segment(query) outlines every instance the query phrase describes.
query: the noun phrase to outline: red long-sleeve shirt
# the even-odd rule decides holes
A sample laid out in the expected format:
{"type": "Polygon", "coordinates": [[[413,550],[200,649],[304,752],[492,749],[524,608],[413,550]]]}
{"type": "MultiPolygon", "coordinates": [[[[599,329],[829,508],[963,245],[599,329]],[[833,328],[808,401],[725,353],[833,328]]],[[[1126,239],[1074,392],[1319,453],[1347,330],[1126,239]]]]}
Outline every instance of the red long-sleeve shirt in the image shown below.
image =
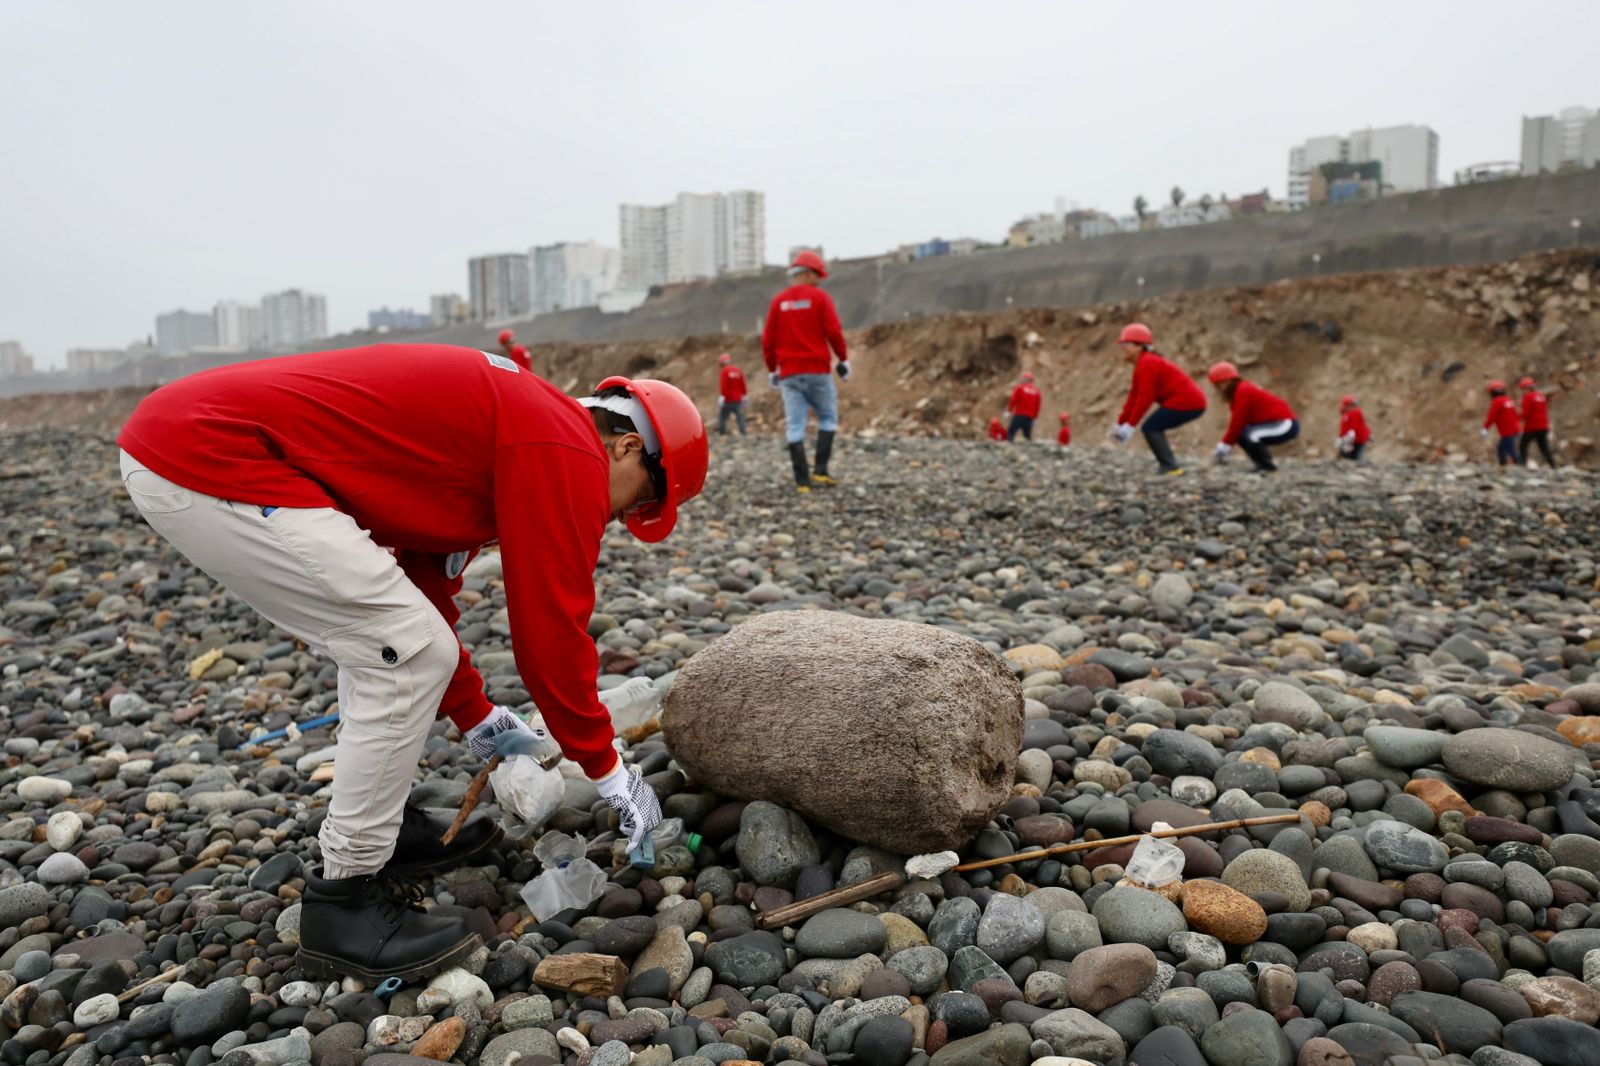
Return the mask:
{"type": "Polygon", "coordinates": [[[741,369],[731,364],[721,368],[719,379],[719,389],[721,398],[727,402],[734,403],[742,401],[747,396],[747,385],[745,377],[741,369]]]}
{"type": "Polygon", "coordinates": [[[1058,432],[1057,441],[1059,445],[1066,446],[1070,444],[1071,440],[1071,433],[1069,424],[1063,421],[1058,432]]]}
{"type": "Polygon", "coordinates": [[[1155,352],[1147,351],[1141,355],[1135,364],[1130,392],[1118,420],[1120,424],[1137,425],[1152,404],[1178,411],[1204,411],[1207,405],[1206,396],[1191,377],[1175,364],[1155,352]]]}
{"type": "Polygon", "coordinates": [[[1547,431],[1550,427],[1547,396],[1536,389],[1529,389],[1522,394],[1522,420],[1524,430],[1530,432],[1547,431]]]}
{"type": "Polygon", "coordinates": [[[1002,441],[1006,439],[1006,435],[1004,427],[998,417],[991,419],[987,432],[989,439],[997,441],[1002,441]]]}
{"type": "Polygon", "coordinates": [[[1041,408],[1042,397],[1039,389],[1030,382],[1021,382],[1013,390],[1010,396],[1007,409],[1008,413],[1029,418],[1037,418],[1041,408]]]}
{"type": "Polygon", "coordinates": [[[1246,427],[1258,424],[1292,420],[1296,417],[1290,405],[1278,396],[1251,382],[1240,379],[1231,400],[1231,413],[1229,427],[1222,440],[1229,445],[1235,444],[1246,427]]]}
{"type": "Polygon", "coordinates": [[[1521,433],[1521,425],[1515,403],[1509,396],[1501,395],[1493,398],[1490,405],[1483,424],[1484,429],[1494,426],[1501,437],[1512,436],[1521,433]]]}
{"type": "MultiPolygon", "coordinates": [[[[259,360],[195,374],[163,387],[142,402],[118,438],[119,445],[156,473],[195,491],[255,505],[336,509],[351,516],[378,544],[395,549],[404,572],[453,626],[460,613],[453,599],[462,582],[445,574],[443,557],[499,540],[517,670],[564,753],[596,778],[615,768],[612,721],[597,696],[598,651],[585,630],[594,604],[593,573],[610,510],[608,461],[590,416],[579,404],[505,357],[452,346],[395,344],[259,360]]],[[[476,724],[491,708],[464,648],[440,709],[460,725],[476,724]]]]}
{"type": "Polygon", "coordinates": [[[1354,443],[1358,445],[1368,443],[1372,437],[1363,413],[1359,407],[1352,406],[1344,410],[1341,415],[1338,435],[1342,438],[1349,433],[1354,432],[1354,443]]]}
{"type": "Polygon", "coordinates": [[[762,348],[765,365],[769,371],[777,371],[781,377],[803,374],[829,373],[833,366],[829,349],[841,362],[848,361],[848,351],[837,311],[831,296],[818,286],[798,284],[785,289],[773,299],[763,328],[762,348]]]}

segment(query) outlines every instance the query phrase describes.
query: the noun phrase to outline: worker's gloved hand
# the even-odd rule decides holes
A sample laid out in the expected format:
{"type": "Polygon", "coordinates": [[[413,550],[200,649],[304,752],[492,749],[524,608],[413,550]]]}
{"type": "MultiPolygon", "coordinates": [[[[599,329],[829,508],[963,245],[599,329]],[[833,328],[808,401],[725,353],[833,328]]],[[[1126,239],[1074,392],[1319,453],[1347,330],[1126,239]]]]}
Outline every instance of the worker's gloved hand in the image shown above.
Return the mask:
{"type": "Polygon", "coordinates": [[[542,746],[549,743],[548,735],[544,730],[533,728],[511,708],[497,705],[484,720],[467,731],[465,739],[473,753],[486,762],[498,754],[504,754],[496,740],[501,734],[508,733],[525,734],[524,743],[542,746]]]}
{"type": "Polygon", "coordinates": [[[1133,435],[1135,428],[1132,424],[1124,423],[1120,423],[1115,426],[1111,432],[1112,436],[1121,443],[1127,442],[1133,435]]]}
{"type": "Polygon", "coordinates": [[[1220,442],[1214,448],[1212,455],[1214,461],[1220,463],[1225,461],[1232,449],[1232,446],[1226,443],[1220,442]]]}
{"type": "Polygon", "coordinates": [[[847,361],[840,361],[837,365],[836,369],[839,376],[843,381],[849,381],[852,372],[850,365],[847,361]]]}
{"type": "Polygon", "coordinates": [[[1480,436],[1485,439],[1488,439],[1490,434],[1488,428],[1485,427],[1480,429],[1480,436]]]}
{"type": "Polygon", "coordinates": [[[776,389],[780,384],[780,379],[778,371],[770,371],[767,377],[769,387],[776,389]]]}
{"type": "Polygon", "coordinates": [[[621,831],[628,836],[630,850],[637,849],[646,837],[658,827],[662,820],[662,814],[656,794],[642,779],[637,769],[626,767],[619,758],[616,768],[608,774],[594,782],[603,798],[619,814],[621,831]]]}

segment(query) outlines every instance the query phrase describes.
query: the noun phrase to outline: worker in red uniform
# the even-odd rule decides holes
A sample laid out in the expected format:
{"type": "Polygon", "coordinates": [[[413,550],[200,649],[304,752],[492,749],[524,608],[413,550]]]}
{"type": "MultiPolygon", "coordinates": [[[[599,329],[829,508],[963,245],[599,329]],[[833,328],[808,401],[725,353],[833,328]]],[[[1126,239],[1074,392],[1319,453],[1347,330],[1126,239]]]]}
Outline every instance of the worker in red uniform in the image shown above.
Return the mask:
{"type": "Polygon", "coordinates": [[[1547,467],[1553,469],[1555,465],[1549,442],[1550,423],[1547,396],[1537,388],[1533,378],[1525,375],[1518,382],[1522,403],[1522,434],[1520,442],[1521,460],[1525,466],[1530,458],[1530,447],[1535,444],[1539,447],[1547,467]]]}
{"type": "Polygon", "coordinates": [[[515,335],[513,330],[508,328],[500,330],[497,339],[503,351],[509,355],[513,344],[515,335]]]}
{"type": "Polygon", "coordinates": [[[523,369],[531,372],[532,368],[531,360],[527,348],[520,344],[514,344],[510,346],[509,352],[510,356],[517,365],[523,369]]]}
{"type": "Polygon", "coordinates": [[[1363,413],[1354,396],[1346,395],[1341,398],[1339,433],[1337,445],[1341,458],[1359,462],[1362,458],[1365,447],[1371,439],[1371,434],[1363,413]]]}
{"type": "Polygon", "coordinates": [[[1063,411],[1059,416],[1060,426],[1057,437],[1057,443],[1061,446],[1068,446],[1071,442],[1071,433],[1069,421],[1069,413],[1063,411]]]}
{"type": "Polygon", "coordinates": [[[593,573],[608,522],[623,521],[639,540],[658,542],[672,530],[681,506],[701,491],[707,467],[706,430],[691,399],[664,381],[610,377],[579,402],[501,355],[443,345],[399,344],[290,356],[211,369],[160,388],[141,403],[118,437],[124,486],[146,521],[194,564],[274,623],[337,664],[340,718],[331,800],[319,833],[322,866],[308,870],[302,901],[300,968],[305,975],[412,980],[459,963],[480,945],[464,920],[410,908],[396,870],[443,870],[488,847],[496,831],[440,845],[440,826],[406,801],[435,714],[449,716],[479,758],[495,755],[498,735],[537,733],[512,708],[492,706],[454,630],[465,566],[481,547],[498,539],[517,670],[555,739],[619,815],[622,831],[635,846],[661,821],[655,794],[614,751],[612,722],[596,691],[598,652],[586,629],[594,602],[593,573]]]}
{"type": "Polygon", "coordinates": [[[1233,363],[1224,361],[1214,364],[1208,371],[1208,380],[1230,404],[1231,412],[1228,430],[1213,451],[1214,461],[1224,462],[1236,442],[1251,458],[1258,472],[1269,473],[1277,469],[1269,451],[1270,446],[1287,443],[1299,436],[1299,423],[1289,404],[1271,392],[1242,378],[1233,363]]]}
{"type": "Polygon", "coordinates": [[[719,357],[719,405],[717,431],[719,435],[725,435],[727,420],[730,414],[736,419],[740,436],[746,435],[744,404],[747,393],[747,382],[741,369],[733,363],[731,353],[722,353],[719,357]]]}
{"type": "Polygon", "coordinates": [[[1499,437],[1496,450],[1498,465],[1521,465],[1523,461],[1517,447],[1521,426],[1516,405],[1507,394],[1506,384],[1498,380],[1492,380],[1487,387],[1491,400],[1480,434],[1487,439],[1490,434],[1490,427],[1494,427],[1499,437]]]}
{"type": "Polygon", "coordinates": [[[1010,419],[1006,435],[1007,442],[1012,442],[1019,431],[1031,442],[1033,425],[1039,414],[1042,403],[1041,393],[1034,383],[1034,375],[1025,371],[1010,395],[1007,408],[1010,419]]]}
{"type": "Polygon", "coordinates": [[[988,438],[993,441],[1002,442],[1006,441],[1006,434],[1004,426],[1000,417],[995,415],[990,421],[987,431],[988,438]]]}
{"type": "Polygon", "coordinates": [[[1167,432],[1201,417],[1207,406],[1205,395],[1188,374],[1153,349],[1153,333],[1144,323],[1132,323],[1121,331],[1118,342],[1125,361],[1134,367],[1130,391],[1111,435],[1120,442],[1126,442],[1143,419],[1141,430],[1162,474],[1179,474],[1183,472],[1166,437],[1167,432]],[[1146,419],[1144,415],[1153,403],[1158,409],[1146,419]]]}
{"type": "Polygon", "coordinates": [[[808,493],[813,485],[832,487],[837,481],[829,475],[829,463],[838,421],[837,390],[830,374],[836,356],[839,379],[848,382],[851,372],[845,339],[833,299],[817,284],[829,275],[820,255],[808,250],[796,254],[787,272],[793,283],[772,299],[762,334],[762,348],[770,386],[781,389],[784,404],[787,442],[798,493],[808,493]],[[818,423],[815,469],[808,470],[804,440],[809,414],[815,411],[818,423]]]}

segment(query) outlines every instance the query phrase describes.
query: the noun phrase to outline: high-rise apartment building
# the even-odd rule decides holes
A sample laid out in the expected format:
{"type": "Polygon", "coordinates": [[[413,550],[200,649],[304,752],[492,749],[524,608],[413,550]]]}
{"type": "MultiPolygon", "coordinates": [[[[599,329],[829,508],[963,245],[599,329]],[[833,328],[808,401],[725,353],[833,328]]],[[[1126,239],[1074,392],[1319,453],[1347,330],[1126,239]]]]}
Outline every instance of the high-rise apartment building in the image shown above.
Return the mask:
{"type": "Polygon", "coordinates": [[[619,212],[621,247],[621,288],[646,289],[653,285],[705,279],[732,272],[760,269],[765,259],[764,194],[755,190],[708,194],[680,193],[673,203],[659,206],[621,205],[619,212]]]}
{"type": "Polygon", "coordinates": [[[0,341],[0,377],[18,376],[32,373],[34,369],[33,359],[23,348],[20,342],[11,340],[9,341],[0,341]]]}
{"type": "Polygon", "coordinates": [[[97,375],[126,364],[133,361],[128,349],[69,349],[66,354],[67,372],[74,374],[89,376],[97,375]]]}
{"type": "Polygon", "coordinates": [[[291,288],[283,292],[264,296],[262,303],[263,328],[267,347],[274,349],[286,349],[300,346],[328,335],[325,296],[291,288]]]}
{"type": "Polygon", "coordinates": [[[247,304],[237,301],[225,300],[217,303],[213,311],[217,348],[226,351],[238,352],[258,350],[266,344],[262,309],[260,304],[247,304]]]}
{"type": "Polygon", "coordinates": [[[1415,125],[1353,131],[1347,137],[1327,136],[1313,138],[1290,149],[1287,201],[1291,208],[1302,208],[1309,204],[1312,177],[1323,164],[1337,162],[1357,164],[1376,162],[1382,167],[1382,190],[1386,193],[1416,192],[1438,187],[1438,135],[1430,127],[1415,125]]]}
{"type": "Polygon", "coordinates": [[[527,316],[531,310],[531,292],[529,262],[527,254],[506,253],[477,257],[469,260],[469,296],[473,318],[479,321],[492,322],[527,316]]]}
{"type": "Polygon", "coordinates": [[[409,331],[427,329],[432,325],[432,316],[409,309],[397,309],[393,310],[386,308],[368,312],[368,329],[374,331],[409,331]]]}
{"type": "Polygon", "coordinates": [[[218,340],[216,321],[213,314],[176,310],[156,316],[156,345],[158,353],[163,357],[180,356],[196,350],[209,350],[217,348],[218,340]]]}
{"type": "Polygon", "coordinates": [[[571,308],[598,305],[601,296],[617,288],[619,272],[619,250],[590,241],[535,246],[529,253],[531,267],[532,311],[539,314],[571,308]]]}
{"type": "Polygon", "coordinates": [[[459,294],[437,294],[430,297],[430,313],[431,325],[438,327],[467,321],[471,318],[469,302],[459,294]]]}
{"type": "Polygon", "coordinates": [[[1558,171],[1564,168],[1594,166],[1600,163],[1600,114],[1594,109],[1575,106],[1566,108],[1555,116],[1524,117],[1522,121],[1521,154],[1521,174],[1528,175],[1558,171]]]}

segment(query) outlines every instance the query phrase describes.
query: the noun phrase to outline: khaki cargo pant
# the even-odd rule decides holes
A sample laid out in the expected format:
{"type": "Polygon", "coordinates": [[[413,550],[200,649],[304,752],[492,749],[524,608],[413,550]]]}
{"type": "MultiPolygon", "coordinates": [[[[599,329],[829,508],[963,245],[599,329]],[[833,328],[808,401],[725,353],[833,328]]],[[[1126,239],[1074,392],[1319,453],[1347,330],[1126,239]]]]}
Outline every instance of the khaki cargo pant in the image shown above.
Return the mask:
{"type": "Polygon", "coordinates": [[[187,489],[156,474],[123,451],[121,469],[124,486],[144,519],[194,564],[275,625],[295,635],[337,664],[340,715],[331,803],[319,835],[324,878],[336,879],[376,873],[391,855],[419,757],[446,688],[459,662],[459,646],[451,627],[398,566],[396,560],[348,516],[330,508],[280,508],[265,517],[260,506],[224,500],[187,489]]]}

